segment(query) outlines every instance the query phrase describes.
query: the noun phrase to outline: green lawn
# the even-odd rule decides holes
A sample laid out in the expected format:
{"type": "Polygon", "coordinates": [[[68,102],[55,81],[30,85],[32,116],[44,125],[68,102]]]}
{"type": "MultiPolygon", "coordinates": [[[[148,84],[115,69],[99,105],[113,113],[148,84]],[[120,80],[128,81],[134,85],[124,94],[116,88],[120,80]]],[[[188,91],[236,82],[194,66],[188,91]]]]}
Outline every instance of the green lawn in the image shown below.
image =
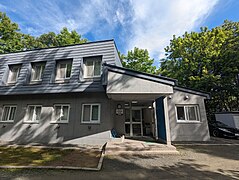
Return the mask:
{"type": "Polygon", "coordinates": [[[97,167],[99,159],[101,154],[100,151],[83,151],[76,149],[68,149],[48,148],[26,147],[0,147],[0,166],[66,166],[89,167],[97,167]]]}

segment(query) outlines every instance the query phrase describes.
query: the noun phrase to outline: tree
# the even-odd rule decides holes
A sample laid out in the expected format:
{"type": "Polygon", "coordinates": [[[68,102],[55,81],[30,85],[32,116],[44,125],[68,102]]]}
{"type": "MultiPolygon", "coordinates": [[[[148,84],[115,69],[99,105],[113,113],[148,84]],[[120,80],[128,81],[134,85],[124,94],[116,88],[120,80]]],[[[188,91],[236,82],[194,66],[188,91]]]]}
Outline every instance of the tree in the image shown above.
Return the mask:
{"type": "Polygon", "coordinates": [[[7,14],[0,12],[0,53],[10,52],[14,52],[23,48],[22,43],[21,44],[22,35],[19,31],[18,25],[15,23],[11,22],[10,18],[5,15],[7,14]]]}
{"type": "Polygon", "coordinates": [[[135,46],[134,50],[128,51],[127,56],[124,55],[119,53],[120,59],[121,57],[122,64],[124,67],[135,70],[148,73],[155,74],[156,72],[156,66],[153,66],[154,60],[155,59],[150,59],[150,57],[148,51],[145,49],[140,49],[136,47],[135,46]]]}
{"type": "Polygon", "coordinates": [[[239,90],[238,85],[239,63],[239,22],[235,22],[225,21],[223,25],[212,29],[202,28],[200,32],[185,33],[182,37],[178,37],[174,36],[170,43],[170,45],[165,48],[166,53],[166,57],[161,64],[160,71],[161,74],[167,76],[178,79],[180,85],[205,91],[211,93],[212,97],[211,105],[210,108],[213,108],[213,104],[218,106],[212,111],[221,111],[222,109],[231,110],[238,109],[239,105],[239,90]]]}
{"type": "Polygon", "coordinates": [[[87,39],[81,38],[83,37],[74,30],[69,32],[67,28],[62,29],[59,34],[55,34],[54,32],[50,32],[45,34],[40,35],[39,37],[35,37],[28,34],[21,33],[18,24],[12,22],[8,16],[4,13],[0,12],[0,53],[16,52],[17,51],[34,49],[38,48],[55,47],[69,45],[75,44],[79,44],[87,42],[87,39]]]}

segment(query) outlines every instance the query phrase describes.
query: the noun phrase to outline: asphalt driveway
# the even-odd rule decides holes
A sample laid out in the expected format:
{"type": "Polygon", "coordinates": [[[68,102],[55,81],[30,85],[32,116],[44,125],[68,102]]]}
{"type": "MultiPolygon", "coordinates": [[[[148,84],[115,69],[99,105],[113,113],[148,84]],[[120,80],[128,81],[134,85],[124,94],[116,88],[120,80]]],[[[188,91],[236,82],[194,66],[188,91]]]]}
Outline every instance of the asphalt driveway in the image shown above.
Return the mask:
{"type": "Polygon", "coordinates": [[[223,143],[225,139],[215,139],[218,143],[206,144],[202,144],[194,145],[190,144],[176,145],[181,155],[168,155],[146,156],[139,155],[135,156],[124,155],[116,156],[111,156],[105,157],[101,171],[76,171],[36,170],[24,170],[12,171],[0,170],[0,179],[19,179],[26,180],[34,179],[38,180],[47,179],[56,179],[60,180],[67,179],[137,179],[213,179],[239,179],[239,140],[229,140],[231,143],[223,143]]]}

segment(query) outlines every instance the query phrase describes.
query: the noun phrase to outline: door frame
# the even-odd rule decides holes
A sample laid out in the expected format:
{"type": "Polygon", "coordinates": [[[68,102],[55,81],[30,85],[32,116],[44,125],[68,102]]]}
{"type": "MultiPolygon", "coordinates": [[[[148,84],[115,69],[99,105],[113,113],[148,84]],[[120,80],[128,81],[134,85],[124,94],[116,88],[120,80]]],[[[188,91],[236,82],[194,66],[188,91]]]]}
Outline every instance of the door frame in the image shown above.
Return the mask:
{"type": "Polygon", "coordinates": [[[133,107],[128,107],[124,108],[129,110],[130,117],[130,121],[128,122],[125,121],[124,125],[127,124],[131,125],[130,126],[130,133],[125,136],[133,137],[136,137],[133,132],[133,124],[140,124],[141,134],[140,136],[143,136],[143,125],[142,121],[143,121],[142,113],[143,107],[131,106],[133,107]],[[140,110],[140,122],[134,122],[132,121],[133,117],[132,116],[132,111],[134,110],[140,110]]]}

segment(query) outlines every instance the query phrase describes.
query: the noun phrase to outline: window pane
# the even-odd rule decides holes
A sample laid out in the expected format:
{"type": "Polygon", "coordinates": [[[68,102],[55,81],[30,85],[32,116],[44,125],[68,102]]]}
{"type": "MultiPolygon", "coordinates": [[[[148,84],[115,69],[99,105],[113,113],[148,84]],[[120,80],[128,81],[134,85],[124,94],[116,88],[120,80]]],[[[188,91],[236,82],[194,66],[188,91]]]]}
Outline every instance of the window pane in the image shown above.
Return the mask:
{"type": "Polygon", "coordinates": [[[34,121],[34,106],[29,106],[29,115],[28,120],[30,121],[34,121]]]}
{"type": "Polygon", "coordinates": [[[88,122],[86,121],[90,121],[90,107],[92,106],[88,105],[83,105],[83,121],[88,122]]]}
{"type": "Polygon", "coordinates": [[[63,79],[65,78],[66,64],[60,64],[59,67],[59,74],[58,78],[63,79]]]}
{"type": "Polygon", "coordinates": [[[56,121],[60,121],[61,113],[61,106],[55,106],[55,119],[56,121]]]}
{"type": "Polygon", "coordinates": [[[177,107],[177,114],[178,120],[185,120],[185,118],[184,107],[177,107]]]}
{"type": "Polygon", "coordinates": [[[90,60],[86,61],[86,65],[85,63],[86,67],[86,76],[89,77],[93,77],[93,70],[94,72],[93,67],[93,61],[88,61],[90,60]]]}
{"type": "Polygon", "coordinates": [[[15,67],[11,67],[10,70],[9,75],[8,82],[16,82],[19,72],[19,67],[13,66],[15,67]]]}
{"type": "Polygon", "coordinates": [[[61,120],[67,121],[68,119],[68,112],[69,106],[63,106],[62,109],[61,120]]]}
{"type": "Polygon", "coordinates": [[[34,66],[33,64],[32,73],[32,80],[38,81],[42,79],[43,69],[44,71],[44,65],[42,64],[35,64],[34,66]]]}
{"type": "Polygon", "coordinates": [[[99,112],[99,106],[97,105],[93,105],[92,108],[92,121],[98,121],[99,119],[98,120],[99,112]]]}
{"type": "Polygon", "coordinates": [[[10,112],[9,120],[14,120],[15,118],[16,107],[11,107],[10,112]]]}
{"type": "Polygon", "coordinates": [[[67,64],[66,74],[66,78],[69,78],[71,75],[72,64],[67,64]]]}
{"type": "Polygon", "coordinates": [[[7,121],[8,120],[8,116],[10,108],[11,107],[5,107],[4,110],[2,121],[7,121]]]}
{"type": "Polygon", "coordinates": [[[188,116],[188,120],[197,120],[195,110],[196,107],[187,107],[188,116]]]}
{"type": "Polygon", "coordinates": [[[140,115],[141,111],[139,110],[132,110],[132,121],[135,122],[140,122],[141,120],[141,113],[140,115]]]}
{"type": "Polygon", "coordinates": [[[35,120],[39,121],[40,119],[41,111],[41,107],[39,106],[38,105],[35,109],[35,116],[36,116],[35,120]]]}
{"type": "Polygon", "coordinates": [[[125,109],[125,122],[130,122],[130,110],[129,109],[125,109]]]}
{"type": "Polygon", "coordinates": [[[101,68],[101,61],[95,61],[94,72],[94,76],[100,76],[101,68]]]}

